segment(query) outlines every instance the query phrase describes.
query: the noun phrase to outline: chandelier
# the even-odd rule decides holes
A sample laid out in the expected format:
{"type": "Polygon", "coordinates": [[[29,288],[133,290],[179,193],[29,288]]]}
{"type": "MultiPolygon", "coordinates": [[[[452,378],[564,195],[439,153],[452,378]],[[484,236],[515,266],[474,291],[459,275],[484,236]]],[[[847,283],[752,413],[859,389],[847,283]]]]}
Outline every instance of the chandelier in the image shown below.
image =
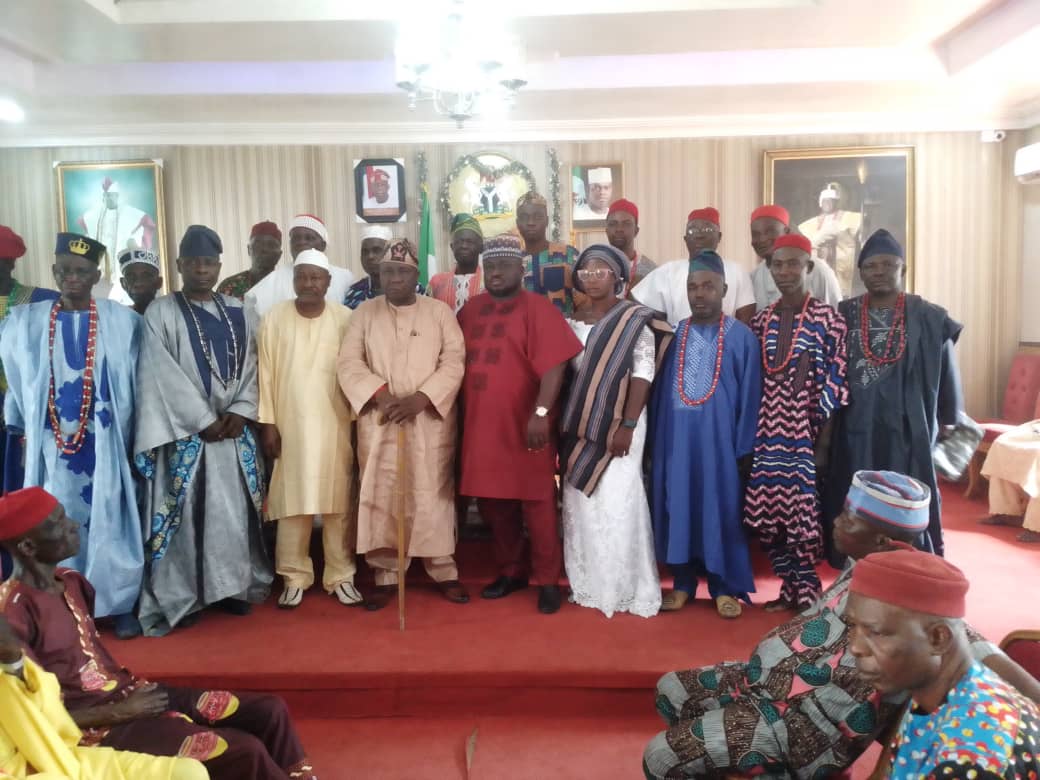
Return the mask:
{"type": "Polygon", "coordinates": [[[395,77],[396,85],[408,94],[410,109],[414,110],[420,102],[431,102],[438,115],[451,117],[460,129],[466,120],[478,116],[496,116],[504,113],[514,104],[517,91],[527,83],[523,76],[518,48],[509,40],[502,21],[485,10],[487,3],[452,0],[446,13],[409,19],[401,23],[395,50],[396,68],[395,77]]]}

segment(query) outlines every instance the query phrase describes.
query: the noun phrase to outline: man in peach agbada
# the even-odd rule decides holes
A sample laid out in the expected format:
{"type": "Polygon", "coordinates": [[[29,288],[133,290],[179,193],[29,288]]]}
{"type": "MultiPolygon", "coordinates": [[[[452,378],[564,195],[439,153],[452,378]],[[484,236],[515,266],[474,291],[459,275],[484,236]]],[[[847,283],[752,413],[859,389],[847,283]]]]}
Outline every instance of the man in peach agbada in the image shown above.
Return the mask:
{"type": "Polygon", "coordinates": [[[454,456],[456,444],[456,398],[463,379],[465,354],[462,334],[453,311],[441,301],[417,294],[418,263],[414,247],[404,239],[389,245],[378,272],[384,294],[358,306],[351,318],[338,360],[339,384],[357,415],[358,458],[360,479],[357,548],[375,572],[376,589],[365,607],[376,611],[387,605],[403,572],[398,571],[398,520],[403,494],[405,571],[412,557],[422,557],[427,572],[448,601],[464,604],[470,598],[459,581],[454,557],[456,536],[455,523],[454,456]]]}

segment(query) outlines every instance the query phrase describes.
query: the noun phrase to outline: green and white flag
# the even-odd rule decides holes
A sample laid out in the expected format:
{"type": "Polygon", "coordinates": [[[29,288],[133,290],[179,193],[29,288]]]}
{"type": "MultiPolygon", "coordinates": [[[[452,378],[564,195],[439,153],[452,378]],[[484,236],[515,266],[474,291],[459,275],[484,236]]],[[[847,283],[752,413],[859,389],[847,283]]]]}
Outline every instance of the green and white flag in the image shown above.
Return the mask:
{"type": "Polygon", "coordinates": [[[418,261],[419,265],[419,283],[425,287],[428,283],[430,278],[437,273],[434,236],[429,199],[428,188],[424,185],[421,191],[420,223],[418,261]]]}

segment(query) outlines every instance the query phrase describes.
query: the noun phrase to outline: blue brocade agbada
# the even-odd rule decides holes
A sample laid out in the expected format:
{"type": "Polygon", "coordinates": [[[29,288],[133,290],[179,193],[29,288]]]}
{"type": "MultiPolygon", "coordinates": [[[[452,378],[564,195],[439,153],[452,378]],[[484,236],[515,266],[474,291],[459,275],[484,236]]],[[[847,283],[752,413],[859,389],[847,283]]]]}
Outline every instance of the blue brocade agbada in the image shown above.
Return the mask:
{"type": "Polygon", "coordinates": [[[688,319],[680,322],[657,381],[651,403],[652,466],[650,500],[658,560],[670,564],[696,563],[709,578],[723,582],[728,593],[741,594],[755,591],[747,543],[742,528],[743,487],[738,468],[738,459],[753,452],[761,390],[760,352],[757,339],[746,325],[726,316],[721,372],[715,393],[703,405],[686,405],[679,393],[680,381],[687,399],[700,399],[710,391],[716,362],[719,324],[697,325],[688,319]],[[684,378],[678,375],[680,353],[685,347],[684,378]]]}
{"type": "MultiPolygon", "coordinates": [[[[140,317],[129,308],[107,300],[96,300],[98,316],[93,400],[84,446],[76,455],[63,455],[57,448],[47,409],[50,368],[47,361],[49,323],[53,302],[45,301],[16,307],[4,322],[0,353],[9,385],[4,404],[8,430],[9,460],[22,457],[16,450],[20,431],[25,433],[23,485],[5,484],[7,490],[38,484],[56,496],[79,527],[80,547],[78,555],[62,563],[81,572],[97,590],[95,613],[97,617],[131,612],[140,592],[144,560],[142,531],[129,455],[133,435],[135,400],[135,375],[139,346],[140,317]]],[[[60,311],[54,342],[55,403],[64,435],[68,437],[78,428],[87,342],[88,311],[60,311]]]]}

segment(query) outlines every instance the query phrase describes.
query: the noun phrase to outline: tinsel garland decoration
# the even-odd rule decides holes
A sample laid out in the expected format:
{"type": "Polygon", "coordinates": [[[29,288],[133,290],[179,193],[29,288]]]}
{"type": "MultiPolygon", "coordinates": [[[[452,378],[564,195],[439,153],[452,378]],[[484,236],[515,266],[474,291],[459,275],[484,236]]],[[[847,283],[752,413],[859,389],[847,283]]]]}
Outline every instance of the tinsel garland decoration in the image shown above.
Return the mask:
{"type": "Polygon", "coordinates": [[[560,192],[559,162],[556,148],[550,147],[548,151],[549,175],[549,188],[552,207],[552,240],[556,242],[560,241],[562,217],[561,213],[560,192]]]}
{"type": "Polygon", "coordinates": [[[420,150],[417,154],[416,160],[416,164],[418,179],[418,185],[416,189],[417,202],[416,213],[421,213],[421,194],[423,189],[426,185],[428,180],[428,164],[425,152],[420,150]]]}

